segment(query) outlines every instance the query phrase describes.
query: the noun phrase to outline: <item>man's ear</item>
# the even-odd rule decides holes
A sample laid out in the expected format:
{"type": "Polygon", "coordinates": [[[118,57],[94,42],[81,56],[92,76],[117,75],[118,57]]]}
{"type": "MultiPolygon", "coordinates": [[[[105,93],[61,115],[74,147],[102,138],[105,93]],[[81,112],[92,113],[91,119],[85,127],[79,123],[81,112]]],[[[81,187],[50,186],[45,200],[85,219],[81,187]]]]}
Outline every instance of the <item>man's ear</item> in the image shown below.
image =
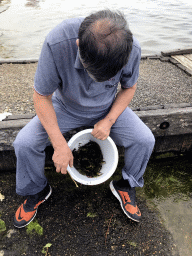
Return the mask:
{"type": "Polygon", "coordinates": [[[79,39],[76,40],[76,44],[79,48],[79,39]]]}

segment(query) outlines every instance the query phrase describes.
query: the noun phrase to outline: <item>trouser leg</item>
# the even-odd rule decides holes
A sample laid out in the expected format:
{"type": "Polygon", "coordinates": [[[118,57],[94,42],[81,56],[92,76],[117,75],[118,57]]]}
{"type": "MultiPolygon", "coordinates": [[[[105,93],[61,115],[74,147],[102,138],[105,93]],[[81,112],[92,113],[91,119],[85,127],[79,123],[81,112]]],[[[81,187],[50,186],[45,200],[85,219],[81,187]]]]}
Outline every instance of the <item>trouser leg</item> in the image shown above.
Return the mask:
{"type": "Polygon", "coordinates": [[[125,164],[122,170],[122,175],[125,180],[128,180],[131,187],[142,187],[144,184],[143,175],[145,171],[147,164],[152,152],[154,146],[155,140],[153,135],[149,128],[145,125],[142,121],[130,108],[126,108],[126,109],[119,117],[114,125],[112,126],[110,135],[116,144],[125,148],[124,159],[125,164]]]}
{"type": "MultiPolygon", "coordinates": [[[[38,117],[36,116],[20,131],[15,140],[13,144],[15,149],[15,153],[17,158],[16,175],[16,193],[24,196],[29,195],[33,195],[43,190],[47,183],[47,180],[44,174],[45,156],[45,149],[50,143],[47,134],[40,121],[38,117]]],[[[89,119],[75,117],[64,111],[58,104],[54,104],[55,110],[57,117],[58,124],[62,133],[64,133],[76,128],[84,125],[88,125],[90,121],[89,119]]]]}
{"type": "Polygon", "coordinates": [[[44,150],[48,142],[48,136],[46,132],[42,126],[37,116],[36,116],[20,131],[15,140],[13,144],[14,145],[15,153],[17,158],[16,175],[16,193],[20,195],[31,195],[35,194],[39,192],[46,186],[47,182],[44,172],[45,154],[44,150]]]}

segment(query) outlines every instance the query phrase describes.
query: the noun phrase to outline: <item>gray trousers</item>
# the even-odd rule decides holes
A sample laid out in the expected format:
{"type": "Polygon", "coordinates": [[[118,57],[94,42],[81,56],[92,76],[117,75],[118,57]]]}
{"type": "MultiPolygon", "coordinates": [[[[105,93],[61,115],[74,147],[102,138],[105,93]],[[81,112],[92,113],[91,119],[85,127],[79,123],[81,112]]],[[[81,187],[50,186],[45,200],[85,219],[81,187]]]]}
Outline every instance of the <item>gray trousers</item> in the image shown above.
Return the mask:
{"type": "MultiPolygon", "coordinates": [[[[48,136],[39,119],[36,115],[18,134],[13,144],[17,159],[16,182],[16,193],[23,196],[29,195],[33,195],[41,191],[47,185],[47,180],[44,173],[45,155],[45,149],[50,143],[48,136]]],[[[110,135],[116,144],[125,148],[124,159],[125,164],[122,170],[122,175],[124,179],[128,180],[131,187],[142,187],[144,184],[143,175],[154,146],[155,140],[153,135],[150,130],[130,108],[127,108],[119,117],[113,126],[112,126],[110,135]]],[[[55,102],[54,106],[57,117],[59,127],[62,133],[64,133],[81,126],[92,126],[104,117],[106,113],[102,116],[96,119],[92,119],[79,116],[69,113],[60,106],[60,104],[55,102]]]]}

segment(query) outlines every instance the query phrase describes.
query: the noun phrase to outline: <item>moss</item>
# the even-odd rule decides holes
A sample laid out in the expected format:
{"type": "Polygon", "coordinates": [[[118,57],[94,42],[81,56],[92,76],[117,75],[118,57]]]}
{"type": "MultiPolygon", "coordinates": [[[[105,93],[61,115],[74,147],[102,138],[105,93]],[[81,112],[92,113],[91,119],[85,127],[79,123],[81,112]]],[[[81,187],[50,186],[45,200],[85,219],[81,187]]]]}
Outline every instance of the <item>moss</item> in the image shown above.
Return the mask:
{"type": "Polygon", "coordinates": [[[166,153],[162,153],[155,156],[155,159],[163,159],[177,156],[179,154],[172,152],[168,152],[166,153]]]}
{"type": "Polygon", "coordinates": [[[87,213],[87,217],[89,217],[93,218],[98,216],[97,213],[93,213],[89,212],[87,213]]]}
{"type": "Polygon", "coordinates": [[[137,243],[136,243],[132,241],[131,241],[126,242],[130,245],[134,247],[137,247],[137,243]]]}
{"type": "Polygon", "coordinates": [[[6,226],[4,221],[0,219],[0,233],[4,232],[5,230],[6,232],[6,226]]]}
{"type": "Polygon", "coordinates": [[[144,176],[145,183],[144,188],[144,193],[147,198],[169,197],[170,196],[177,193],[181,193],[187,196],[189,196],[192,191],[191,165],[189,159],[185,156],[177,156],[177,157],[155,160],[156,161],[151,160],[149,163],[144,176]]]}
{"type": "Polygon", "coordinates": [[[29,224],[26,228],[26,231],[28,235],[31,235],[37,233],[39,235],[43,235],[43,228],[38,224],[37,220],[35,220],[30,223],[29,224]]]}

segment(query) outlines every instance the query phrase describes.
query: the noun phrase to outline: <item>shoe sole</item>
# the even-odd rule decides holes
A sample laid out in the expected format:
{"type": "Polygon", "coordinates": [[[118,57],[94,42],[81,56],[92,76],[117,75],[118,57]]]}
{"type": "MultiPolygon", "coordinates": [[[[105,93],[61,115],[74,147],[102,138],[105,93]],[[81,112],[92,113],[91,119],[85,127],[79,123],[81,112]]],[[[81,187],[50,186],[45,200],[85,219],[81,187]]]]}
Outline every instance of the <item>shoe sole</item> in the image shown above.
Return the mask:
{"type": "Polygon", "coordinates": [[[111,191],[116,198],[117,198],[120,203],[122,209],[126,216],[132,220],[136,222],[140,222],[141,221],[132,218],[125,210],[123,206],[123,204],[121,198],[117,192],[113,185],[113,181],[110,182],[110,187],[111,191]]]}
{"type": "Polygon", "coordinates": [[[15,224],[13,225],[17,228],[22,228],[28,225],[29,225],[29,223],[33,221],[36,216],[38,208],[38,207],[48,199],[52,193],[52,189],[50,185],[50,192],[48,194],[39,206],[38,206],[34,215],[29,222],[24,225],[20,226],[20,227],[15,225],[15,224]]]}

